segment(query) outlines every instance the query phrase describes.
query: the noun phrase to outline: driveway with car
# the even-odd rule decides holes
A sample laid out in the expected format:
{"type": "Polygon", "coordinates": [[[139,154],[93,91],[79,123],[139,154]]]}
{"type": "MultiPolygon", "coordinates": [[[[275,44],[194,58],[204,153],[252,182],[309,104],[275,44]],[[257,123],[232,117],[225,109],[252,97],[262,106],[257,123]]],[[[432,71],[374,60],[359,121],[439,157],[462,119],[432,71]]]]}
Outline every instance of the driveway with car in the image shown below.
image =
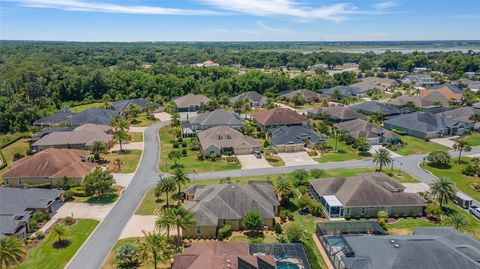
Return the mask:
{"type": "Polygon", "coordinates": [[[284,163],[285,161],[285,166],[297,166],[304,165],[319,164],[311,158],[305,151],[301,152],[280,153],[277,154],[283,159],[284,163]]]}
{"type": "Polygon", "coordinates": [[[240,162],[242,166],[242,169],[249,169],[266,168],[270,168],[271,166],[265,159],[263,156],[259,160],[255,155],[251,154],[247,154],[245,155],[238,155],[236,156],[240,162]]]}

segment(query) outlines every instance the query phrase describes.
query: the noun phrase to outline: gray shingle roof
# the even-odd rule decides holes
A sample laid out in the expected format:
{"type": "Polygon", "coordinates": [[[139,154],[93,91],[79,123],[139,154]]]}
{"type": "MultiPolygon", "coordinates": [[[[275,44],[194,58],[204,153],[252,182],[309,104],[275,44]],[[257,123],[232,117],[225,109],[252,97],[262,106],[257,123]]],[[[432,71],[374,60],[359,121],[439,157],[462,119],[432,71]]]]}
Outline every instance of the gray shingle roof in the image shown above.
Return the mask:
{"type": "Polygon", "coordinates": [[[362,89],[365,91],[369,91],[375,89],[375,88],[380,89],[388,88],[398,83],[395,80],[387,78],[373,77],[365,77],[362,81],[349,85],[352,87],[357,87],[362,89]]]}
{"type": "Polygon", "coordinates": [[[103,125],[109,125],[113,117],[118,114],[119,111],[96,108],[91,108],[76,114],[64,122],[70,123],[77,126],[89,123],[103,125]]]}
{"type": "Polygon", "coordinates": [[[33,209],[46,209],[61,193],[61,191],[54,189],[43,189],[33,188],[29,189],[2,187],[0,190],[0,234],[14,234],[18,225],[18,222],[27,219],[33,209]]]}
{"type": "Polygon", "coordinates": [[[344,257],[344,261],[348,269],[400,269],[404,268],[439,269],[449,269],[480,268],[478,258],[480,254],[478,241],[472,238],[465,240],[464,238],[468,236],[457,231],[452,228],[438,228],[415,228],[415,235],[397,235],[375,236],[344,236],[345,240],[355,253],[353,257],[344,257]],[[394,240],[393,245],[390,240],[394,240]]]}
{"type": "Polygon", "coordinates": [[[426,133],[430,132],[441,131],[453,127],[459,123],[458,121],[449,119],[441,115],[437,114],[433,114],[429,112],[417,112],[398,116],[384,122],[390,126],[396,126],[418,131],[426,133]]]}
{"type": "Polygon", "coordinates": [[[311,180],[310,182],[318,194],[323,196],[328,195],[334,195],[343,205],[348,207],[384,206],[388,205],[393,206],[422,206],[426,205],[426,201],[417,194],[403,192],[404,186],[383,173],[364,173],[357,176],[349,177],[343,177],[311,180]]]}
{"type": "Polygon", "coordinates": [[[217,226],[219,219],[241,219],[249,211],[254,209],[258,211],[263,218],[274,218],[275,214],[274,207],[279,205],[272,187],[271,182],[252,182],[246,185],[238,184],[226,184],[210,185],[195,189],[195,193],[193,201],[187,201],[185,204],[186,208],[195,213],[194,217],[197,224],[207,226],[217,226]],[[260,186],[264,184],[267,186],[260,186]]]}
{"type": "Polygon", "coordinates": [[[281,127],[274,128],[270,130],[272,143],[275,146],[279,145],[292,144],[302,144],[306,141],[310,141],[312,143],[316,143],[325,142],[324,138],[316,133],[311,129],[304,126],[279,126],[281,127]]]}
{"type": "Polygon", "coordinates": [[[188,94],[177,98],[173,100],[178,108],[185,108],[198,106],[202,103],[206,103],[211,99],[207,97],[202,95],[190,94],[188,94]]]}
{"type": "Polygon", "coordinates": [[[249,92],[245,92],[232,98],[231,97],[230,103],[233,104],[238,101],[241,100],[245,100],[245,99],[258,103],[259,106],[263,106],[266,103],[267,97],[266,97],[262,95],[257,92],[253,91],[247,91],[249,92]]]}
{"type": "Polygon", "coordinates": [[[455,109],[446,111],[438,114],[450,119],[458,121],[465,123],[473,123],[473,121],[469,118],[474,114],[480,114],[480,110],[472,107],[461,107],[455,109]]]}
{"type": "Polygon", "coordinates": [[[66,120],[70,118],[76,114],[69,112],[57,112],[57,113],[47,116],[34,122],[34,125],[51,125],[63,123],[66,120]]]}
{"type": "Polygon", "coordinates": [[[322,93],[326,94],[331,95],[337,90],[342,97],[352,96],[353,95],[354,96],[366,93],[368,91],[361,88],[352,86],[336,86],[336,87],[324,89],[321,90],[322,93]]]}
{"type": "Polygon", "coordinates": [[[308,115],[313,115],[319,117],[323,117],[323,116],[328,119],[330,119],[334,121],[344,121],[351,120],[359,118],[364,118],[365,116],[352,109],[348,107],[340,106],[335,106],[331,107],[325,107],[315,108],[307,111],[308,115]]]}
{"type": "Polygon", "coordinates": [[[287,93],[283,93],[279,96],[281,97],[289,99],[293,98],[295,95],[300,94],[305,101],[309,100],[310,99],[318,99],[320,100],[327,99],[330,97],[326,94],[317,93],[307,89],[298,89],[298,90],[286,92],[287,93]]]}
{"type": "Polygon", "coordinates": [[[87,124],[78,127],[71,131],[52,132],[52,133],[46,135],[31,145],[34,146],[45,146],[68,145],[68,144],[75,145],[83,145],[88,146],[92,145],[94,141],[99,141],[105,143],[110,143],[113,139],[113,135],[105,133],[111,127],[103,125],[87,124]]]}
{"type": "Polygon", "coordinates": [[[244,124],[240,116],[233,112],[221,109],[218,109],[213,111],[200,114],[191,119],[190,122],[193,126],[193,124],[204,126],[211,126],[226,125],[230,126],[235,125],[244,125],[244,124]]]}
{"type": "Polygon", "coordinates": [[[369,138],[384,137],[391,138],[398,137],[398,135],[388,130],[367,121],[362,119],[353,120],[335,124],[334,126],[339,129],[343,130],[355,138],[369,138]]]}
{"type": "Polygon", "coordinates": [[[369,101],[363,103],[351,106],[351,108],[359,112],[366,114],[372,114],[376,112],[378,112],[388,116],[401,114],[401,110],[395,106],[390,104],[377,102],[378,101],[369,101]]]}
{"type": "MultiPolygon", "coordinates": [[[[143,111],[144,108],[150,101],[146,99],[142,98],[135,98],[137,99],[132,99],[116,101],[117,102],[112,103],[112,107],[116,110],[120,111],[124,111],[129,105],[134,104],[140,107],[141,110],[143,111]]],[[[160,105],[156,104],[157,107],[160,105]]]]}

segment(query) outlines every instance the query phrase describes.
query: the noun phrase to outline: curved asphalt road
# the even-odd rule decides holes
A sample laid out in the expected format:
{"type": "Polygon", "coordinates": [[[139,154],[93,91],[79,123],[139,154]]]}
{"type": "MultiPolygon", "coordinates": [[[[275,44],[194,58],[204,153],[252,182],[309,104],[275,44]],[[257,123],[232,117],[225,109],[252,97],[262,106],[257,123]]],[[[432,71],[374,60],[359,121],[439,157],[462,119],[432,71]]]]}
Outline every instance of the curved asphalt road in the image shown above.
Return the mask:
{"type": "Polygon", "coordinates": [[[107,216],[98,226],[81,248],[67,265],[66,268],[73,269],[93,269],[100,268],[111,249],[117,240],[121,232],[136,209],[147,190],[158,181],[160,172],[157,171],[157,166],[159,155],[159,140],[157,135],[157,131],[160,127],[165,126],[169,122],[160,122],[147,128],[144,134],[144,148],[141,161],[133,178],[130,184],[126,189],[116,204],[107,216]]]}
{"type": "MultiPolygon", "coordinates": [[[[160,122],[147,128],[144,134],[144,139],[145,145],[141,161],[134,177],[122,196],[111,211],[92,234],[66,267],[69,269],[93,269],[100,268],[111,249],[117,240],[122,230],[138,206],[146,191],[154,185],[158,180],[160,172],[157,169],[157,165],[160,151],[157,130],[170,122],[160,122]]],[[[279,167],[211,172],[196,174],[189,174],[189,177],[194,181],[222,178],[280,174],[293,172],[298,169],[312,169],[317,168],[326,170],[331,169],[349,169],[376,166],[371,160],[362,160],[358,161],[350,161],[299,166],[279,167]]],[[[401,169],[429,185],[435,181],[436,177],[417,166],[421,162],[426,155],[411,155],[409,156],[395,158],[393,166],[398,169],[401,169]]],[[[465,154],[469,154],[480,153],[480,147],[478,147],[465,154]]],[[[451,151],[450,153],[453,157],[456,153],[451,151]]],[[[477,200],[474,204],[479,204],[477,200]]]]}

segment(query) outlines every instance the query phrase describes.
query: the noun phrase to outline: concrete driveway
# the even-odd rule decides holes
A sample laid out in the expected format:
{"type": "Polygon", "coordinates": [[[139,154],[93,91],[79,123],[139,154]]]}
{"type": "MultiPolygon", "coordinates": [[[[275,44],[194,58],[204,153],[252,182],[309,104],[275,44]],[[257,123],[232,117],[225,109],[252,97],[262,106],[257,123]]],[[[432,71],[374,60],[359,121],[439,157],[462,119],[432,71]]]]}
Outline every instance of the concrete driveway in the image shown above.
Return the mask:
{"type": "MultiPolygon", "coordinates": [[[[132,237],[144,237],[143,231],[148,232],[153,232],[155,229],[155,222],[158,216],[152,215],[146,215],[148,216],[140,215],[132,215],[132,216],[122,231],[120,235],[119,239],[122,239],[132,237]]],[[[173,225],[170,230],[170,235],[177,235],[176,227],[173,225]]]]}
{"type": "Polygon", "coordinates": [[[381,145],[372,145],[372,146],[369,152],[372,154],[374,154],[376,150],[377,151],[382,148],[385,149],[390,152],[390,156],[393,158],[398,158],[403,156],[392,151],[387,148],[386,148],[381,145]]]}
{"type": "Polygon", "coordinates": [[[301,151],[303,152],[280,153],[277,154],[284,160],[285,164],[285,166],[297,166],[304,165],[319,164],[311,158],[305,151],[301,151]]]}
{"type": "Polygon", "coordinates": [[[133,173],[112,173],[112,175],[114,179],[116,184],[125,188],[130,184],[135,174],[133,173]]]}
{"type": "Polygon", "coordinates": [[[430,188],[427,184],[423,183],[403,183],[402,186],[403,184],[406,189],[403,191],[406,193],[415,193],[428,191],[430,188]]]}
{"type": "Polygon", "coordinates": [[[253,154],[248,154],[246,155],[238,155],[236,156],[240,162],[242,166],[242,169],[249,169],[264,168],[268,168],[273,167],[266,160],[262,155],[261,159],[256,158],[253,154]]]}
{"type": "Polygon", "coordinates": [[[162,121],[167,121],[171,120],[171,115],[169,113],[165,112],[161,112],[157,113],[154,113],[154,117],[159,120],[162,121]]]}
{"type": "Polygon", "coordinates": [[[138,133],[143,133],[146,129],[148,127],[140,127],[133,126],[129,127],[129,132],[138,133]]]}
{"type": "MultiPolygon", "coordinates": [[[[127,144],[122,144],[123,151],[124,150],[143,150],[144,146],[144,142],[131,142],[127,144]]],[[[115,152],[120,150],[120,148],[119,144],[115,144],[110,150],[110,152],[115,152]]]]}
{"type": "Polygon", "coordinates": [[[455,143],[454,139],[458,138],[458,136],[453,136],[455,137],[441,138],[431,139],[430,141],[447,147],[452,148],[455,143]]]}

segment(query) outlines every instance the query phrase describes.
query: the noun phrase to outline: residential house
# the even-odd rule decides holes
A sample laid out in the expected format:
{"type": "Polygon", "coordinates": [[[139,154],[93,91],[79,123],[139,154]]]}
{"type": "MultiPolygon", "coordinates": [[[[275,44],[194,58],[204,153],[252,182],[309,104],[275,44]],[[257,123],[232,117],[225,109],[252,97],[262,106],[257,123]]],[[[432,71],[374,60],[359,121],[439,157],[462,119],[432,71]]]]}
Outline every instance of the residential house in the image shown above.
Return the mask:
{"type": "Polygon", "coordinates": [[[449,100],[440,94],[432,94],[423,97],[421,96],[400,96],[387,101],[387,104],[390,104],[401,107],[407,107],[426,108],[430,108],[435,107],[440,105],[444,107],[449,106],[450,103],[449,100]]]}
{"type": "Polygon", "coordinates": [[[252,137],[243,135],[242,133],[226,125],[221,125],[219,126],[213,127],[198,133],[197,136],[200,143],[202,154],[205,156],[218,156],[226,154],[234,154],[238,155],[245,154],[251,154],[255,151],[259,151],[261,146],[259,142],[252,137]]]}
{"type": "Polygon", "coordinates": [[[288,108],[276,108],[268,110],[252,113],[252,117],[254,121],[261,125],[264,130],[274,127],[282,126],[303,125],[308,125],[309,119],[304,116],[299,114],[293,110],[288,108]]]}
{"type": "Polygon", "coordinates": [[[349,86],[336,86],[336,87],[324,89],[320,90],[325,94],[330,95],[330,96],[337,95],[341,97],[357,97],[361,98],[367,96],[368,91],[364,89],[359,87],[349,86]]]}
{"type": "Polygon", "coordinates": [[[31,145],[31,148],[37,151],[44,150],[48,148],[60,148],[83,149],[89,149],[95,141],[99,141],[105,144],[107,149],[113,145],[113,135],[111,134],[112,128],[106,125],[88,124],[84,124],[70,131],[60,131],[47,134],[31,145]]]}
{"type": "Polygon", "coordinates": [[[342,106],[334,106],[330,107],[322,107],[311,109],[307,111],[307,116],[311,118],[318,119],[324,119],[331,122],[341,122],[353,120],[359,118],[365,118],[364,115],[348,107],[342,106]]]}
{"type": "Polygon", "coordinates": [[[0,238],[6,236],[15,236],[21,239],[26,239],[28,234],[31,233],[28,223],[31,216],[35,211],[41,211],[49,213],[53,212],[53,206],[58,199],[59,201],[62,191],[56,189],[26,188],[20,188],[0,187],[0,238]]]}
{"type": "Polygon", "coordinates": [[[480,243],[474,238],[451,227],[419,227],[413,229],[413,235],[367,235],[363,236],[353,235],[345,235],[338,237],[343,248],[334,250],[337,261],[334,266],[335,269],[386,269],[409,268],[436,269],[449,269],[480,268],[479,260],[480,254],[480,243]]]}
{"type": "Polygon", "coordinates": [[[313,148],[320,143],[326,142],[325,138],[319,135],[313,130],[306,126],[298,125],[293,126],[281,126],[270,129],[272,145],[276,148],[278,152],[292,152],[303,151],[305,147],[313,148]]]}
{"type": "Polygon", "coordinates": [[[56,113],[55,113],[35,121],[33,123],[35,126],[44,127],[60,125],[73,116],[76,114],[71,112],[65,111],[61,111],[56,113]]]}
{"type": "Polygon", "coordinates": [[[384,121],[384,128],[391,130],[396,130],[417,138],[428,139],[454,135],[462,135],[465,131],[465,124],[458,121],[449,119],[446,117],[441,115],[428,112],[416,112],[409,114],[403,115],[384,121]]]}
{"type": "Polygon", "coordinates": [[[386,117],[389,117],[399,115],[403,113],[405,113],[405,111],[393,105],[376,101],[370,101],[362,103],[351,106],[351,109],[355,110],[366,115],[371,115],[377,113],[379,113],[386,117]]]}
{"type": "Polygon", "coordinates": [[[451,120],[457,121],[462,123],[464,124],[466,129],[472,129],[476,130],[480,129],[480,123],[473,120],[471,118],[473,115],[480,114],[480,109],[479,109],[472,107],[459,107],[459,108],[448,110],[439,114],[451,120]]]}
{"type": "Polygon", "coordinates": [[[310,190],[314,197],[323,205],[328,216],[332,218],[350,216],[377,216],[379,211],[385,211],[390,215],[415,214],[419,216],[423,215],[423,208],[428,204],[425,200],[417,194],[404,192],[405,188],[402,184],[383,173],[377,172],[365,173],[350,177],[342,177],[323,179],[316,179],[310,180],[310,190]]]}
{"type": "Polygon", "coordinates": [[[259,108],[264,106],[266,104],[267,98],[267,97],[260,94],[255,91],[250,91],[242,93],[232,98],[231,97],[230,104],[232,105],[239,101],[242,101],[247,100],[251,107],[255,108],[259,108]]]}
{"type": "MultiPolygon", "coordinates": [[[[113,109],[121,112],[122,113],[124,112],[126,108],[127,108],[131,105],[135,105],[139,107],[141,113],[144,109],[146,105],[153,102],[150,101],[144,98],[135,98],[137,99],[120,100],[112,103],[112,105],[113,109]]],[[[159,105],[155,103],[154,103],[157,108],[159,107],[159,105]]]]}
{"type": "Polygon", "coordinates": [[[394,142],[398,140],[399,136],[396,134],[379,126],[378,126],[363,119],[354,119],[356,120],[347,121],[339,123],[334,124],[334,127],[345,132],[354,138],[364,138],[368,140],[371,145],[375,145],[394,142]]]}
{"type": "Polygon", "coordinates": [[[96,167],[93,163],[86,162],[90,153],[87,151],[68,149],[62,149],[50,148],[32,155],[22,158],[12,163],[9,170],[2,175],[5,186],[19,187],[31,185],[46,184],[50,183],[53,186],[58,186],[65,176],[73,183],[80,185],[82,184],[84,176],[96,167]]]}
{"type": "Polygon", "coordinates": [[[38,133],[37,133],[32,137],[28,140],[29,144],[31,145],[45,136],[52,133],[57,132],[63,132],[72,131],[76,128],[73,126],[59,126],[57,127],[53,127],[45,129],[38,133]]]}
{"type": "Polygon", "coordinates": [[[463,78],[458,81],[458,84],[460,87],[469,89],[474,92],[476,92],[480,91],[480,81],[478,80],[472,80],[463,78]]]}
{"type": "Polygon", "coordinates": [[[427,87],[435,85],[438,85],[439,83],[429,75],[409,75],[400,80],[402,83],[406,84],[411,85],[414,87],[427,87]]]}
{"type": "Polygon", "coordinates": [[[442,84],[444,85],[435,86],[422,90],[419,94],[419,96],[423,97],[427,97],[434,94],[439,94],[448,99],[450,103],[452,103],[457,104],[461,102],[463,97],[463,90],[457,86],[456,85],[448,84],[442,84]]]}
{"type": "Polygon", "coordinates": [[[305,89],[297,89],[299,90],[291,91],[287,92],[280,95],[279,97],[287,100],[291,100],[294,96],[299,95],[301,96],[304,102],[310,102],[308,103],[315,102],[319,102],[323,100],[329,100],[330,96],[329,95],[315,92],[305,89]]]}
{"type": "Polygon", "coordinates": [[[64,123],[69,124],[75,126],[79,126],[90,123],[91,124],[104,125],[108,125],[112,122],[113,117],[119,114],[119,111],[111,110],[96,108],[91,108],[78,113],[69,118],[64,121],[64,123]]]}
{"type": "Polygon", "coordinates": [[[225,268],[232,269],[277,269],[275,257],[272,255],[254,255],[250,253],[249,244],[245,242],[228,242],[216,241],[214,242],[198,242],[185,247],[182,254],[175,255],[171,268],[174,269],[196,269],[200,268],[207,269],[221,269],[225,268]]]}
{"type": "Polygon", "coordinates": [[[359,88],[363,90],[365,92],[369,92],[375,89],[381,90],[382,92],[391,90],[393,86],[397,85],[397,83],[394,79],[375,77],[366,77],[359,82],[349,85],[352,87],[359,88]]]}
{"type": "Polygon", "coordinates": [[[195,237],[208,238],[216,238],[218,229],[228,224],[232,226],[233,230],[241,230],[243,217],[250,211],[255,210],[259,212],[263,220],[263,225],[265,229],[272,230],[275,222],[274,218],[279,214],[279,204],[271,182],[267,181],[253,181],[245,185],[241,184],[194,185],[187,187],[185,191],[187,198],[185,205],[187,209],[194,213],[195,224],[188,225],[187,228],[182,230],[183,236],[189,238],[195,237]]]}
{"type": "Polygon", "coordinates": [[[239,130],[243,129],[244,123],[241,117],[237,114],[233,112],[226,110],[220,109],[216,109],[216,110],[200,114],[192,118],[189,123],[190,123],[188,127],[194,132],[208,129],[212,127],[223,125],[227,125],[231,128],[239,130]]]}
{"type": "Polygon", "coordinates": [[[211,60],[206,60],[206,61],[199,63],[195,64],[195,66],[200,67],[217,67],[221,65],[211,60]]]}
{"type": "Polygon", "coordinates": [[[193,94],[189,93],[189,94],[179,97],[173,100],[176,105],[178,113],[179,112],[192,112],[197,111],[199,106],[203,103],[205,104],[209,102],[210,98],[207,97],[202,95],[193,94]]]}

